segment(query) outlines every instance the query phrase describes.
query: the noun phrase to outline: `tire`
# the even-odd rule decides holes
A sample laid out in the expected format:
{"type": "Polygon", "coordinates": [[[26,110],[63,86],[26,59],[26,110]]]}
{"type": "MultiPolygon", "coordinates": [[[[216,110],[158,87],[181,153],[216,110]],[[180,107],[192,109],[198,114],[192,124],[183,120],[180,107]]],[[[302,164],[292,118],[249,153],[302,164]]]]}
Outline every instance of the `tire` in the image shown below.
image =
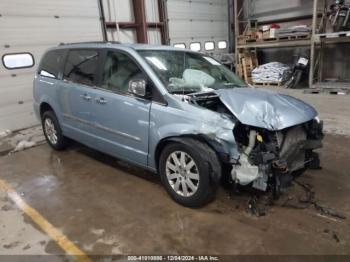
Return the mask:
{"type": "Polygon", "coordinates": [[[294,82],[292,87],[290,88],[295,89],[297,87],[301,80],[303,72],[301,70],[297,70],[295,74],[294,82]]]}
{"type": "Polygon", "coordinates": [[[169,194],[176,202],[184,206],[194,208],[203,206],[213,200],[219,183],[221,179],[212,179],[212,174],[219,178],[221,174],[221,166],[216,154],[209,146],[199,141],[192,139],[182,139],[177,142],[173,142],[167,145],[163,150],[160,156],[159,163],[159,171],[162,183],[169,194]],[[183,163],[183,158],[185,161],[185,166],[178,165],[179,163],[183,163]],[[175,158],[177,157],[178,162],[176,163],[175,158]]]}
{"type": "Polygon", "coordinates": [[[54,149],[60,151],[65,149],[68,145],[69,139],[63,136],[62,131],[56,116],[53,111],[47,111],[43,113],[42,118],[42,126],[45,137],[48,144],[54,149]]]}
{"type": "Polygon", "coordinates": [[[334,32],[339,32],[343,30],[344,28],[343,23],[344,25],[345,19],[345,17],[338,17],[338,21],[337,19],[336,23],[333,28],[334,32]]]}
{"type": "Polygon", "coordinates": [[[290,79],[285,83],[284,88],[289,89],[293,87],[294,83],[294,75],[292,75],[290,79]]]}

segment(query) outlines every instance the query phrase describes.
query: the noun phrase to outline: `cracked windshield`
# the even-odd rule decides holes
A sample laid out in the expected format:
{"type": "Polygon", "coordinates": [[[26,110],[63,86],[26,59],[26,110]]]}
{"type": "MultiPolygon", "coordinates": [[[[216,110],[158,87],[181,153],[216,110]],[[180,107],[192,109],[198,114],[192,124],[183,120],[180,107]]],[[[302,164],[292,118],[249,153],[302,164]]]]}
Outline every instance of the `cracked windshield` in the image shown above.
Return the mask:
{"type": "Polygon", "coordinates": [[[189,52],[162,50],[143,50],[145,51],[138,51],[152,68],[163,83],[170,93],[179,94],[186,93],[203,92],[221,89],[225,88],[244,87],[246,86],[243,81],[238,78],[234,73],[211,57],[202,54],[189,52]]]}

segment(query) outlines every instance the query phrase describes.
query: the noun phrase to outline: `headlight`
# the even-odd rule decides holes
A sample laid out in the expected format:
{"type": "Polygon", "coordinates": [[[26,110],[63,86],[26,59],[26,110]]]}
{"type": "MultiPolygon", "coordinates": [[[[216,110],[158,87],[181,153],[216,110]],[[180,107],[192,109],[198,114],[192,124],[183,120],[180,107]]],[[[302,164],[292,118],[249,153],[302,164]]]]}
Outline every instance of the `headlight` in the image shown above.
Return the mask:
{"type": "Polygon", "coordinates": [[[319,125],[321,121],[319,117],[319,116],[316,116],[314,119],[319,125]]]}

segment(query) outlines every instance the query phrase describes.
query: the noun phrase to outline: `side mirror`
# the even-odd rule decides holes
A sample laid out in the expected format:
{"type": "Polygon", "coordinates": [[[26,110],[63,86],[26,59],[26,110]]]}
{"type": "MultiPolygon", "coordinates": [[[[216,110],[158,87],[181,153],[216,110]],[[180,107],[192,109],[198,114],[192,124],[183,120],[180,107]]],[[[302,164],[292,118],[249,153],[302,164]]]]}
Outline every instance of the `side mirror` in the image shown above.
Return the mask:
{"type": "Polygon", "coordinates": [[[147,82],[144,80],[131,80],[129,83],[129,85],[128,92],[138,97],[146,97],[146,92],[147,82]]]}

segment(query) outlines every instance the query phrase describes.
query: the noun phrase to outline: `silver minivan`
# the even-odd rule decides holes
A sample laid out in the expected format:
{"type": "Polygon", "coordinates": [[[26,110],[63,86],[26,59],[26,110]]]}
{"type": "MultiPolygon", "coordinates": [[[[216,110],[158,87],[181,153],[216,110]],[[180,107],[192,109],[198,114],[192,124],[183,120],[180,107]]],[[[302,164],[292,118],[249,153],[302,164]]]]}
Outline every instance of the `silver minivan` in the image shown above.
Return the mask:
{"type": "Polygon", "coordinates": [[[158,173],[165,188],[172,198],[180,204],[191,207],[203,206],[213,198],[220,181],[235,185],[250,186],[263,191],[271,190],[276,196],[287,178],[308,168],[319,166],[318,155],[313,151],[322,146],[322,124],[314,108],[298,99],[267,90],[248,87],[232,72],[210,56],[188,50],[162,46],[102,42],[90,43],[62,44],[49,50],[44,54],[35,76],[34,85],[34,106],[36,114],[41,121],[48,144],[56,150],[65,149],[70,140],[75,140],[90,147],[158,173]]]}

